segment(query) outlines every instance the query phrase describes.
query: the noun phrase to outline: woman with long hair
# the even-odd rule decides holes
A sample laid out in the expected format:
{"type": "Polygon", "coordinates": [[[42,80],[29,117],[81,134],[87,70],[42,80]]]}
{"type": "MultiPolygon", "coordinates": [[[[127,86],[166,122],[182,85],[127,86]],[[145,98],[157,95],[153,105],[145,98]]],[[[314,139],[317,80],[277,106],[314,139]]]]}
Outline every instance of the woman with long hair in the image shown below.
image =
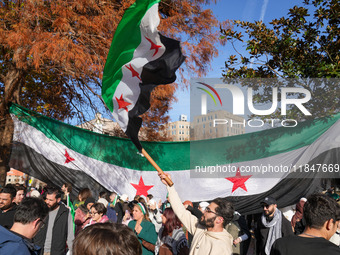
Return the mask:
{"type": "Polygon", "coordinates": [[[189,246],[184,232],[181,225],[182,225],[180,221],[174,212],[172,208],[166,208],[163,213],[162,217],[162,221],[163,225],[160,230],[158,234],[156,245],[148,244],[144,242],[144,244],[149,250],[153,251],[157,255],[189,255],[189,246]]]}
{"type": "Polygon", "coordinates": [[[75,216],[74,220],[75,226],[75,236],[77,236],[80,231],[88,224],[90,220],[90,216],[89,213],[90,209],[95,202],[95,199],[92,197],[88,197],[85,201],[85,203],[79,206],[75,211],[75,216]]]}
{"type": "Polygon", "coordinates": [[[153,252],[144,247],[143,242],[144,241],[149,242],[147,243],[155,244],[157,239],[157,234],[155,230],[155,226],[151,223],[148,216],[148,212],[146,207],[145,204],[139,202],[139,203],[135,204],[133,210],[132,215],[133,213],[133,220],[128,223],[128,226],[133,230],[142,246],[143,255],[150,255],[154,254],[153,252]]]}
{"type": "Polygon", "coordinates": [[[90,189],[88,188],[84,188],[80,190],[78,194],[78,198],[74,200],[76,201],[73,202],[74,211],[75,210],[80,206],[85,203],[86,199],[90,197],[92,197],[92,193],[90,189]]]}

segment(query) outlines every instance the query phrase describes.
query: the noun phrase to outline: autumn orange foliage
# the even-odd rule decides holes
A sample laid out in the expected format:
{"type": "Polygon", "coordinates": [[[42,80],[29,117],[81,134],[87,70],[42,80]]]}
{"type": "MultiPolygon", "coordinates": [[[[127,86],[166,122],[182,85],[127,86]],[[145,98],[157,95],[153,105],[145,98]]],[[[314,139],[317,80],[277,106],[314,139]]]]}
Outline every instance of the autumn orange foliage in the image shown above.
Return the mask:
{"type": "MultiPolygon", "coordinates": [[[[88,111],[103,111],[104,107],[100,94],[102,74],[108,52],[114,32],[125,10],[132,4],[135,0],[78,0],[74,1],[62,0],[45,1],[41,0],[6,0],[0,2],[0,53],[1,57],[0,66],[0,119],[8,119],[8,103],[14,102],[54,118],[65,121],[79,117],[84,121],[89,115],[88,111]]],[[[162,0],[159,6],[161,21],[159,28],[162,33],[181,40],[184,53],[187,57],[186,68],[191,74],[201,75],[205,73],[211,60],[217,53],[216,46],[218,36],[216,32],[218,23],[211,11],[202,9],[211,1],[205,0],[162,0]]],[[[174,95],[177,85],[172,86],[161,86],[154,91],[152,101],[152,109],[145,115],[145,126],[156,127],[168,120],[166,115],[175,99],[174,95]]],[[[0,147],[8,146],[10,138],[1,139],[0,147]]],[[[4,127],[9,124],[2,120],[0,134],[3,138],[4,127]]],[[[4,155],[0,155],[0,169],[2,165],[1,160],[8,155],[8,150],[4,155]]],[[[181,83],[185,85],[185,76],[182,75],[181,83]]]]}

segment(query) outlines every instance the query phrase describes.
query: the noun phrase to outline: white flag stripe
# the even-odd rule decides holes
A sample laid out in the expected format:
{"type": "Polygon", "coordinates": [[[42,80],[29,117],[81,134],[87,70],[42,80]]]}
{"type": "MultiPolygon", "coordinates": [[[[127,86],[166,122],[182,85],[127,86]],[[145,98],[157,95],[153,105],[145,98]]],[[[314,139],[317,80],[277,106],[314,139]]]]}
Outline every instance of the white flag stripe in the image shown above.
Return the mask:
{"type": "Polygon", "coordinates": [[[125,101],[131,104],[126,107],[130,111],[135,105],[138,99],[140,92],[139,84],[141,81],[137,76],[133,77],[131,70],[127,69],[131,66],[140,76],[143,68],[147,63],[161,57],[165,51],[165,46],[161,43],[157,28],[160,21],[158,14],[158,4],[154,4],[146,13],[143,18],[140,25],[141,31],[141,43],[135,50],[132,60],[122,67],[123,76],[115,91],[113,98],[114,111],[112,112],[113,116],[116,120],[124,132],[126,131],[128,122],[128,112],[124,109],[120,109],[116,99],[121,97],[122,94],[125,101]],[[151,44],[146,38],[150,39],[156,44],[161,46],[158,51],[154,56],[155,50],[150,50],[151,44]]]}
{"type": "MultiPolygon", "coordinates": [[[[96,180],[109,190],[116,190],[121,194],[125,193],[132,197],[137,193],[130,183],[138,184],[140,178],[142,175],[145,185],[155,185],[149,192],[157,197],[164,197],[166,193],[165,187],[161,184],[155,171],[141,171],[125,168],[107,163],[85,156],[70,149],[61,144],[47,138],[44,134],[33,127],[25,123],[20,121],[12,114],[15,125],[15,129],[13,141],[19,142],[25,144],[49,160],[56,163],[77,171],[82,171],[96,180]],[[65,164],[65,148],[75,161],[65,164]]],[[[198,201],[203,200],[208,200],[214,197],[252,195],[262,193],[275,186],[282,178],[286,177],[288,173],[283,173],[277,178],[263,178],[261,174],[247,173],[241,172],[241,176],[248,175],[253,175],[245,183],[247,191],[239,188],[232,193],[233,183],[223,178],[191,178],[190,173],[196,170],[188,170],[184,169],[179,171],[169,171],[179,193],[184,200],[198,201]]],[[[309,162],[315,157],[328,150],[338,147],[340,143],[339,138],[338,131],[340,127],[340,121],[337,121],[334,125],[321,136],[312,144],[296,150],[265,158],[233,164],[235,167],[257,166],[269,164],[276,165],[292,165],[296,162],[303,165],[309,162]]],[[[230,176],[236,176],[233,172],[230,176]]]]}

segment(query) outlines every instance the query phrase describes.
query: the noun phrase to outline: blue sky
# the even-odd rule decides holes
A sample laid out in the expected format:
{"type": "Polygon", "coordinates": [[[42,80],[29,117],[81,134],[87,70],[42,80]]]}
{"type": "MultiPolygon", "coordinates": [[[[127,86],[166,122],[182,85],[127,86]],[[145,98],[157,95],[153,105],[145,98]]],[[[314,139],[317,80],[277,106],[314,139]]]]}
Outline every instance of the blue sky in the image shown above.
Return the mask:
{"type": "MultiPolygon", "coordinates": [[[[208,7],[212,9],[218,20],[223,21],[227,19],[234,20],[234,19],[253,22],[260,20],[267,24],[275,18],[279,18],[287,15],[289,9],[296,5],[299,6],[303,6],[302,0],[238,0],[234,1],[226,0],[219,0],[216,4],[212,4],[208,7]]],[[[171,121],[177,121],[180,114],[185,114],[190,118],[190,95],[188,90],[179,89],[176,94],[178,102],[173,105],[173,109],[170,112],[171,121]]],[[[219,47],[219,56],[212,61],[211,69],[205,77],[214,78],[220,78],[225,61],[229,55],[235,54],[235,53],[228,44],[223,47],[219,47]]],[[[244,52],[245,50],[239,47],[240,52],[244,52]]]]}

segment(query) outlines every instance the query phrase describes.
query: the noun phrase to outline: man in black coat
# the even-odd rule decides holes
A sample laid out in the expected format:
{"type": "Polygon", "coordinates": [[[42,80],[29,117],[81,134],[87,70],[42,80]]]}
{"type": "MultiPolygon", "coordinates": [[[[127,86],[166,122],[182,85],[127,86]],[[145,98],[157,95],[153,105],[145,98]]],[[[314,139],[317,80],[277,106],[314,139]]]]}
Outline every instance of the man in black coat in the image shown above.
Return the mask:
{"type": "Polygon", "coordinates": [[[0,225],[8,229],[12,227],[14,219],[14,215],[17,208],[17,206],[14,202],[16,195],[16,189],[11,185],[9,184],[0,190],[0,225]]]}
{"type": "Polygon", "coordinates": [[[49,213],[45,221],[45,226],[41,228],[33,240],[36,245],[40,246],[42,250],[41,254],[48,253],[51,255],[65,255],[67,246],[71,250],[72,255],[72,247],[74,236],[73,226],[73,222],[72,217],[70,211],[61,201],[61,190],[55,187],[47,187],[45,194],[46,194],[45,201],[49,209],[49,213]]]}
{"type": "Polygon", "coordinates": [[[282,213],[277,207],[277,203],[275,198],[269,196],[264,199],[261,203],[263,209],[263,213],[257,222],[257,228],[255,229],[256,245],[256,255],[269,255],[272,246],[275,240],[284,236],[293,235],[293,231],[290,222],[284,217],[282,213]]]}

